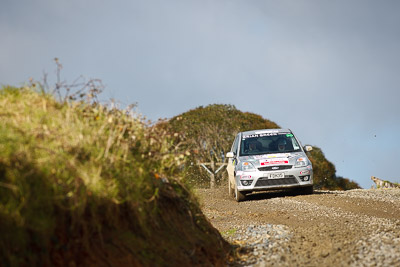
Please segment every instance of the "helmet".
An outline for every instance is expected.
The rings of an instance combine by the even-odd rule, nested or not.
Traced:
[[[251,150],[255,150],[257,147],[257,141],[255,140],[249,140],[248,145],[249,145],[249,149]]]
[[[287,141],[286,140],[282,138],[283,139],[279,139],[278,142],[278,150],[280,151],[284,151],[286,148]]]

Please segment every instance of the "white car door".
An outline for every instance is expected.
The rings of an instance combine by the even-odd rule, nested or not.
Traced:
[[[237,135],[231,149],[231,152],[233,152],[235,156],[233,159],[232,157],[228,159],[227,171],[228,173],[229,179],[233,185],[234,181],[234,174],[235,170],[236,158],[238,151],[239,135]]]

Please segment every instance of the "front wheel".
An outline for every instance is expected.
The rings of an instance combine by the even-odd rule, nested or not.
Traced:
[[[313,194],[313,186],[306,186],[308,187],[304,187],[298,188],[298,191],[296,191],[300,194],[304,195],[308,195]]]
[[[235,186],[234,196],[236,201],[239,202],[245,199],[245,194],[241,193],[238,189],[236,185]]]

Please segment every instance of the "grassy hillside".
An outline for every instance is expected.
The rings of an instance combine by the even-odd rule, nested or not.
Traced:
[[[0,126],[0,259],[4,266],[27,265],[97,265],[101,266],[122,264],[136,266],[154,266],[223,265],[230,247],[202,215],[197,202],[176,173],[185,153],[175,148],[169,134],[164,130],[148,126],[136,115],[126,110],[113,109],[99,104],[80,101],[60,103],[50,95],[36,92],[33,88],[21,88],[5,87],[0,90],[1,121]]]

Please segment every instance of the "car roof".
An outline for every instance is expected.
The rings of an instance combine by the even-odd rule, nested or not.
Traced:
[[[292,133],[290,129],[260,129],[258,130],[253,130],[249,131],[241,132],[241,134],[246,136],[249,135],[257,134],[268,133]]]

